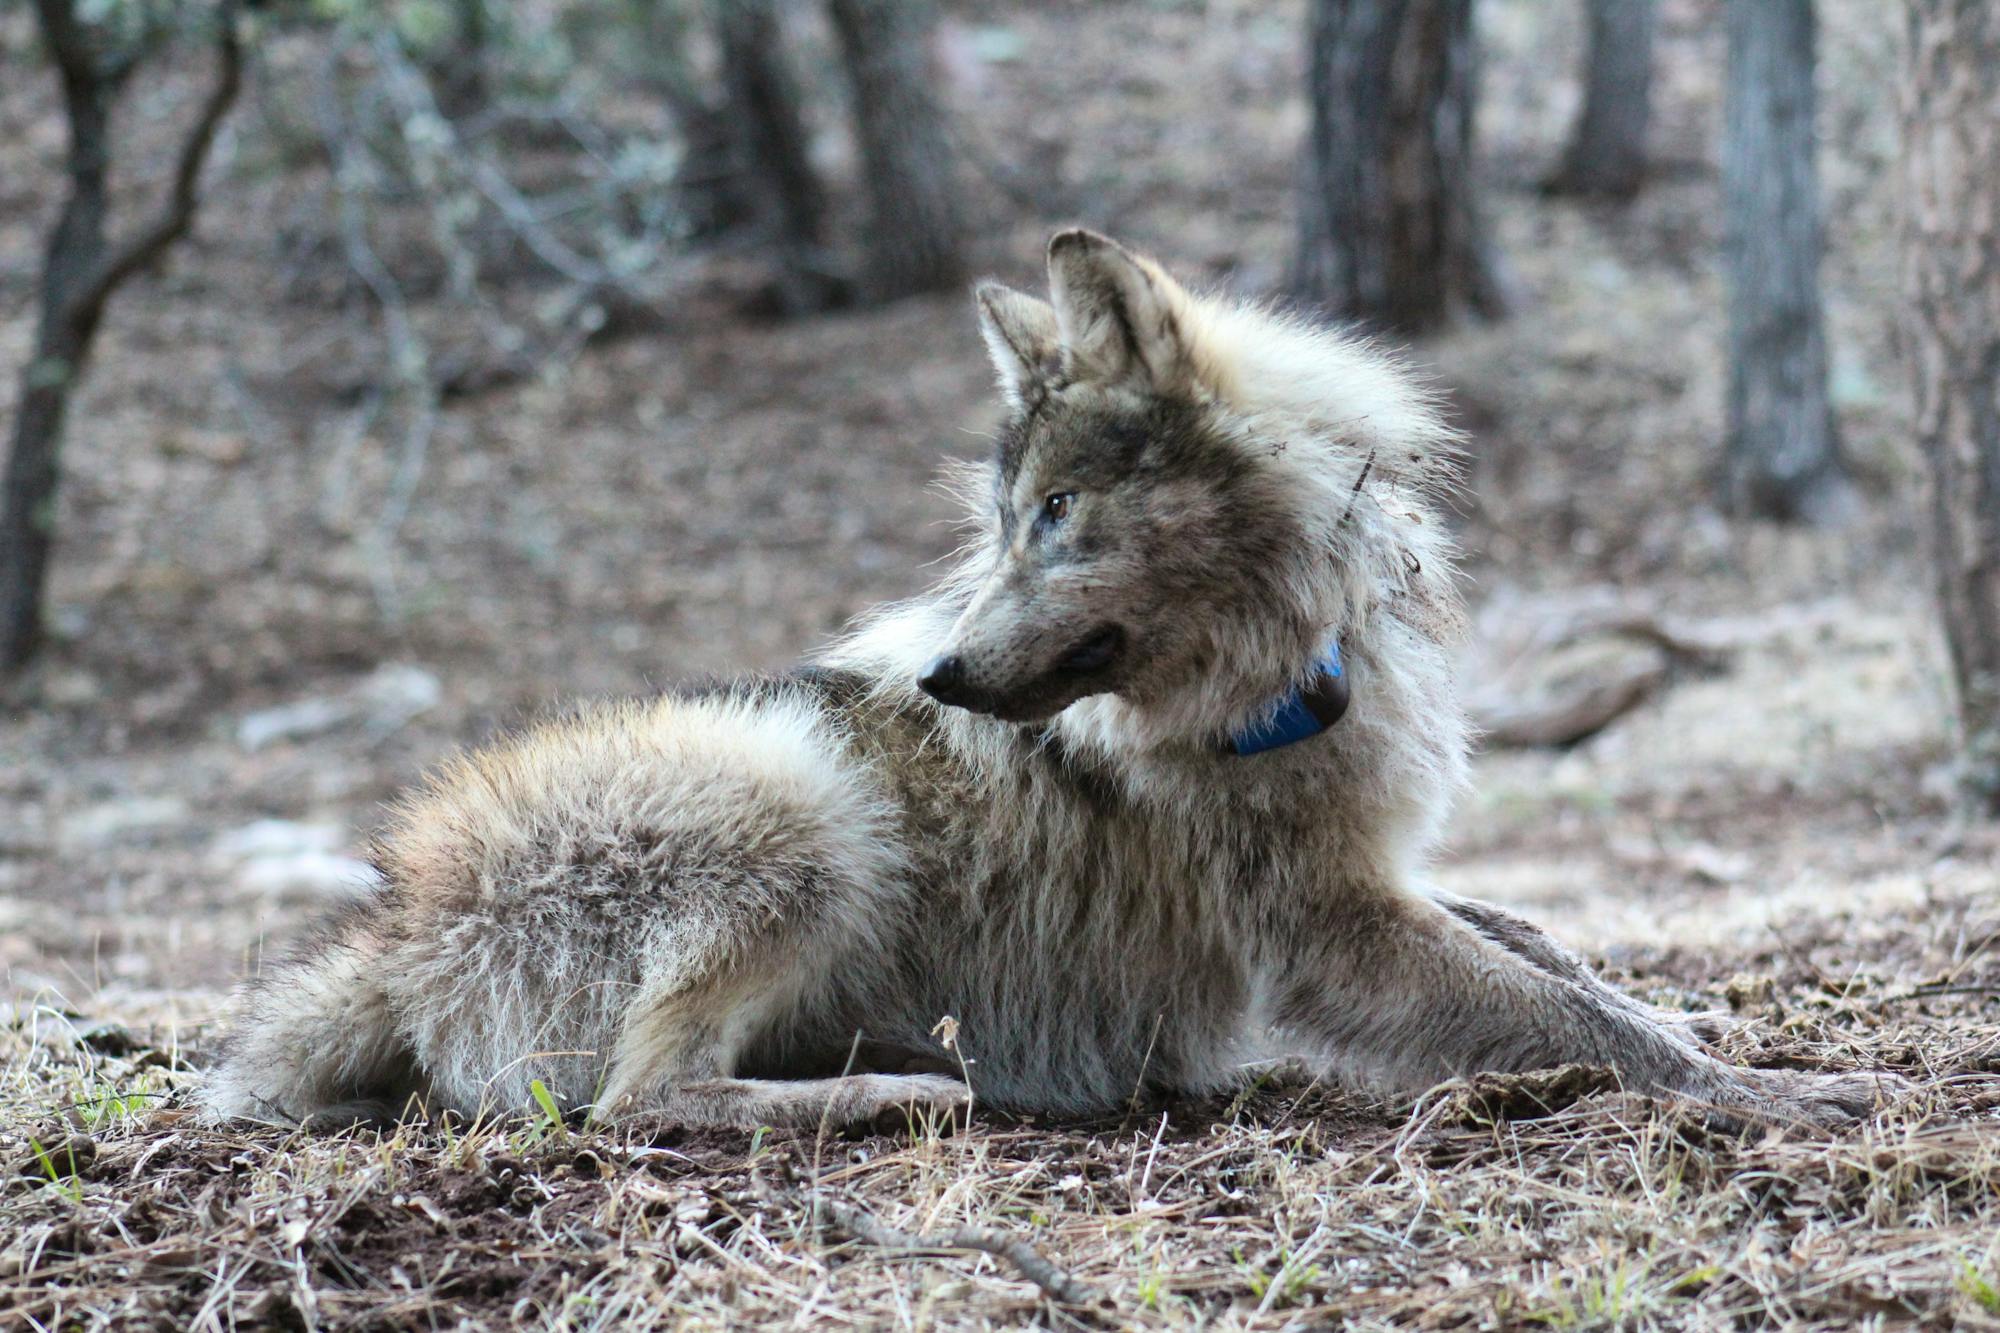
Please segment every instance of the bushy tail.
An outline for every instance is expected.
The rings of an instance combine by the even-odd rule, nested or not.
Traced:
[[[199,1096],[207,1118],[293,1124],[395,1118],[418,1087],[413,1056],[399,1029],[388,991],[383,984],[388,949],[374,923],[379,907],[370,899],[333,920],[291,954],[244,984],[234,1004],[230,1032]]]

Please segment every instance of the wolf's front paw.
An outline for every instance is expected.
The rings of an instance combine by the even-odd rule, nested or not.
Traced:
[[[1720,1042],[1737,1020],[1727,1011],[1712,1010],[1691,1012],[1663,1010],[1660,1015],[1666,1023],[1680,1034],[1690,1038],[1698,1045],[1712,1046]]]
[[[1879,1072],[1862,1072],[1831,1074],[1784,1070],[1745,1070],[1758,1102],[1754,1109],[1759,1118],[1779,1123],[1801,1124],[1826,1129],[1842,1128],[1873,1115],[1906,1095],[1912,1085],[1897,1075]]]

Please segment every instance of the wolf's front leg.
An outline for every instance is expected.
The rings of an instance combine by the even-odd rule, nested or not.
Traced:
[[[1542,951],[1532,940],[1524,953],[1497,941],[1455,912],[1413,895],[1386,891],[1347,899],[1338,912],[1326,911],[1291,943],[1279,1022],[1328,1055],[1394,1086],[1416,1088],[1475,1072],[1513,1072],[1576,1063],[1609,1067],[1636,1090],[1675,1095],[1710,1108],[1726,1119],[1754,1117],[1832,1125],[1867,1115],[1892,1091],[1896,1080],[1879,1075],[1824,1075],[1734,1068],[1710,1056],[1659,1015],[1606,987],[1564,951],[1539,966],[1529,955]]]
[[[1430,899],[1488,939],[1556,977],[1573,982],[1613,1005],[1629,1009],[1641,1016],[1667,1025],[1670,1031],[1688,1043],[1714,1042],[1725,1032],[1724,1016],[1711,1013],[1685,1013],[1658,1009],[1611,986],[1596,975],[1582,959],[1529,920],[1490,903],[1458,896],[1432,886],[1424,890]]]

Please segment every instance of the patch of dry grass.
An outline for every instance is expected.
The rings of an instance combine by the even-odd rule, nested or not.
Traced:
[[[970,1129],[914,1125],[897,1134],[689,1133],[632,1141],[559,1123],[535,1109],[506,1123],[319,1136],[197,1128],[176,1103],[198,1073],[172,1041],[94,1027],[51,1006],[23,1008],[6,1028],[0,1139],[0,1327],[311,1328],[861,1326],[1303,1327],[1659,1327],[2000,1326],[2000,968],[1984,960],[2000,919],[1976,902],[1947,954],[1897,960],[1903,980],[1841,979],[1805,962],[1703,991],[1642,967],[1632,984],[1688,1003],[1734,1004],[1746,1021],[1725,1039],[1732,1057],[1766,1065],[1894,1068],[1918,1081],[1914,1096],[1869,1124],[1835,1137],[1713,1134],[1691,1115],[1573,1076],[1450,1087],[1400,1105],[1299,1085],[1260,1086],[1232,1099],[1149,1107],[1117,1122],[1054,1126],[977,1117]],[[907,1248],[965,1228],[987,1232],[984,1248]],[[1022,1244],[1049,1260],[1039,1287],[1006,1252]]]

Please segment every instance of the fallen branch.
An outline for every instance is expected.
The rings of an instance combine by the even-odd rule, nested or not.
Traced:
[[[815,1218],[863,1242],[885,1250],[915,1254],[940,1251],[973,1251],[989,1254],[1008,1263],[1055,1302],[1070,1305],[1088,1305],[1099,1299],[1094,1289],[1051,1262],[1026,1241],[998,1232],[967,1226],[936,1236],[911,1233],[892,1227],[864,1208],[816,1193],[812,1200]]]
[[[1650,611],[1628,607],[1611,607],[1580,613],[1560,629],[1554,637],[1557,643],[1568,643],[1595,634],[1636,639],[1656,646],[1674,658],[1702,666],[1717,666],[1727,655],[1727,646],[1715,634],[1700,627],[1678,624]]]
[[[1587,683],[1576,691],[1558,698],[1533,700],[1523,703],[1490,700],[1473,708],[1474,721],[1483,733],[1487,748],[1557,747],[1576,743],[1598,733],[1651,696],[1667,680],[1666,664],[1655,658],[1626,664],[1614,675]]]
[[[1555,615],[1511,612],[1504,603],[1489,607],[1483,618],[1502,617],[1488,638],[1487,660],[1472,669],[1479,686],[1468,706],[1488,748],[1558,747],[1574,744],[1598,733],[1663,689],[1677,667],[1710,672],[1725,667],[1733,642],[1717,625],[1675,621],[1650,608],[1623,601],[1593,602],[1570,606]]]

